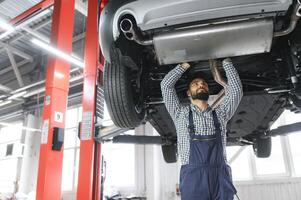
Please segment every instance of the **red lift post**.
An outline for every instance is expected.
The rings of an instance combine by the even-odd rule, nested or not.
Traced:
[[[85,45],[85,63],[84,76],[83,99],[82,103],[83,105],[83,110],[80,137],[80,149],[79,172],[77,194],[77,200],[100,200],[101,186],[101,144],[94,141],[95,131],[95,120],[96,98],[97,76],[99,61],[99,56],[98,23],[98,19],[99,9],[98,0],[88,0],[88,10]]]
[[[94,122],[95,117],[97,70],[102,79],[104,60],[99,50],[98,35],[98,12],[102,10],[109,0],[102,0],[100,5],[98,5],[99,0],[88,0],[88,11],[85,50],[84,87],[83,92],[83,117],[81,131],[81,136],[80,159],[77,198],[79,200],[100,200],[101,188],[101,144],[94,141]],[[40,149],[39,167],[36,200],[57,200],[61,199],[61,184],[62,170],[63,146],[60,151],[52,151],[53,127],[65,128],[65,117],[69,86],[69,71],[70,64],[58,58],[49,58],[46,80],[46,89],[44,102],[42,143]],[[33,14],[54,5],[54,9],[52,25],[51,43],[56,45],[59,49],[69,53],[72,51],[72,39],[74,15],[74,0],[44,0],[16,17],[9,22],[12,24],[16,24]]]
[[[62,59],[55,57],[49,57],[47,69],[43,115],[42,135],[40,149],[39,165],[36,200],[57,200],[61,199],[61,184],[62,174],[63,152],[63,146],[57,150],[53,150],[53,142],[54,136],[53,132],[57,127],[62,131],[65,127],[65,120],[69,87],[69,82],[70,64]],[[74,20],[74,16],[75,0],[55,0],[52,21],[51,44],[55,46],[59,49],[67,53],[71,53],[72,51],[73,28]]]

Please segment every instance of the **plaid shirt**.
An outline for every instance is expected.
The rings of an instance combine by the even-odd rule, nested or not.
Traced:
[[[189,120],[188,121],[189,111],[189,106],[191,106],[196,132],[195,134],[206,135],[210,135],[215,134],[215,129],[212,114],[212,108],[210,107],[202,111],[196,106],[192,104],[187,106],[180,104],[175,88],[176,83],[185,71],[179,64],[174,69],[169,72],[164,78],[161,83],[162,96],[167,109],[174,122],[177,132],[178,153],[180,157],[182,165],[189,163],[190,138],[188,130]],[[225,161],[227,162],[226,155],[226,125],[228,120],[230,120],[238,106],[242,97],[242,85],[239,76],[230,59],[223,60],[223,67],[226,73],[227,81],[227,85],[225,89],[225,97],[222,103],[215,108],[221,126],[223,142],[222,140]]]

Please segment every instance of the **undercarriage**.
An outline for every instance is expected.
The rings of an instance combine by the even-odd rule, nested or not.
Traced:
[[[301,58],[301,24],[299,20],[301,7],[300,2],[296,1],[287,12],[257,14],[187,23],[148,30],[142,30],[138,25],[135,18],[129,14],[124,15],[118,20],[120,35],[110,47],[110,57],[105,68],[105,94],[109,111],[115,124],[123,128],[133,128],[142,123],[149,121],[161,136],[173,142],[167,145],[162,145],[163,152],[168,147],[168,156],[171,151],[176,152],[176,132],[175,127],[163,103],[160,87],[160,82],[169,71],[178,63],[188,62],[192,65],[191,69],[183,75],[176,85],[176,90],[180,101],[184,104],[190,102],[186,94],[188,77],[192,74],[201,71],[207,77],[211,98],[216,98],[223,88],[220,84],[215,81],[211,73],[208,60],[213,59],[217,60],[219,70],[224,78],[225,74],[221,66],[221,60],[226,57],[231,57],[234,65],[238,72],[243,85],[244,96],[237,110],[227,127],[228,145],[253,145],[255,153],[260,157],[269,157],[270,150],[261,150],[262,146],[270,146],[271,139],[270,128],[273,123],[286,108],[298,114],[301,110]],[[170,161],[176,157],[166,159]]]

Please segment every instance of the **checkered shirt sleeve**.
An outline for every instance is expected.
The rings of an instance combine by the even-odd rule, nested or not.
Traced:
[[[223,61],[223,67],[226,73],[227,81],[227,85],[225,89],[225,97],[222,103],[216,108],[217,112],[219,112],[222,114],[226,121],[230,120],[237,108],[243,95],[242,84],[239,77],[238,73],[234,67],[231,60],[230,59],[226,59],[224,60]]]
[[[179,64],[172,70],[167,74],[161,82],[161,89],[164,103],[169,113],[173,119],[174,120],[175,119],[177,114],[180,110],[181,105],[180,104],[175,88],[175,85],[185,71],[186,70],[180,66],[182,65]]]

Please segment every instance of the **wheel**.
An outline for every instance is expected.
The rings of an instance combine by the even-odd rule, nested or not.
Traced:
[[[292,112],[296,113],[300,113],[301,111],[301,100],[295,95],[291,95],[289,98],[289,102],[290,102],[287,107],[287,109],[288,109]]]
[[[301,100],[297,95],[293,95],[291,98],[292,102],[296,107],[301,109]]]
[[[271,138],[272,137],[263,138],[257,137],[253,145],[253,149],[255,154],[258,158],[266,158],[270,156],[271,152],[272,145]]]
[[[162,145],[162,152],[165,162],[169,163],[173,163],[177,161],[177,145],[175,144],[171,144],[173,145]]]
[[[118,48],[114,48],[111,52],[111,63],[106,62],[104,69],[104,92],[106,104],[112,120],[116,126],[123,128],[133,128],[139,126],[144,118],[145,114],[145,111],[142,104],[143,100],[141,100],[142,96],[139,90],[137,93],[137,88],[134,88],[132,80],[133,74],[134,74],[130,68],[131,67],[126,66],[126,62],[122,61],[123,57],[120,52]]]

